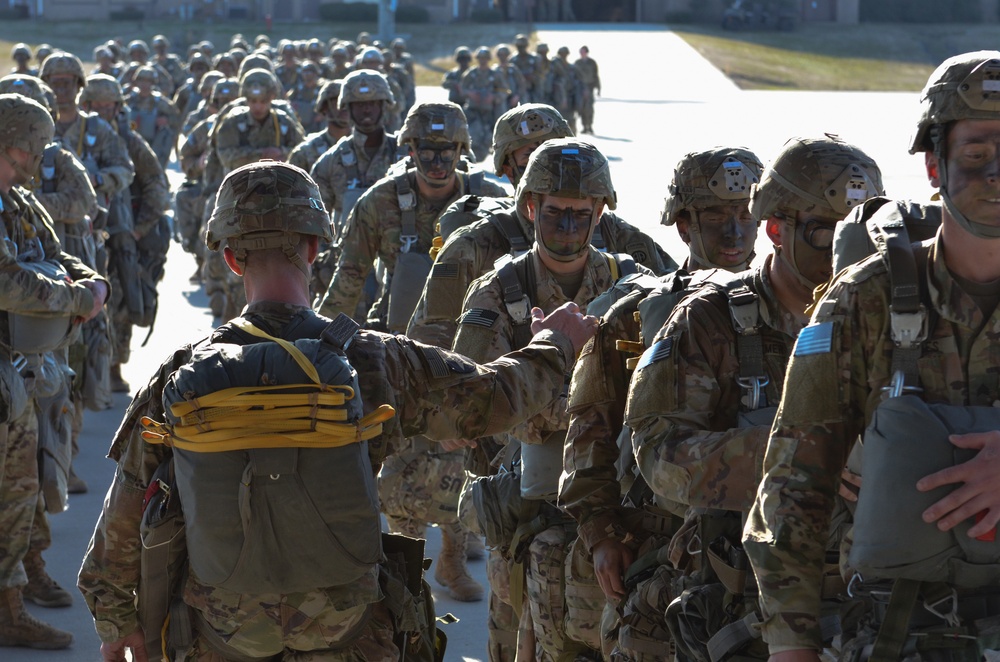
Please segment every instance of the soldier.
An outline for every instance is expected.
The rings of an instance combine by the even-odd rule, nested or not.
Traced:
[[[36,76],[38,71],[30,66],[32,56],[30,48],[27,44],[21,43],[16,43],[11,51],[11,59],[15,61],[15,66],[11,69],[11,73],[22,74]]]
[[[195,109],[204,96],[198,93],[202,78],[212,69],[209,62],[201,52],[196,52],[189,60],[187,67],[190,77],[178,88],[173,100],[179,112],[185,117]]]
[[[93,69],[91,73],[102,73],[117,78],[121,75],[122,68],[116,59],[113,52],[105,45],[97,47],[94,51],[94,58],[98,65]]]
[[[1000,100],[993,84],[1000,51],[980,51],[947,58],[930,76],[920,98],[921,114],[909,152],[924,152],[928,180],[940,195],[941,228],[932,240],[912,245],[903,231],[908,205],[888,205],[880,254],[840,273],[817,300],[809,325],[801,333],[788,366],[786,388],[763,460],[763,477],[745,529],[744,544],[760,587],[763,637],[775,660],[816,660],[823,645],[819,610],[826,538],[836,495],[856,490],[841,473],[853,446],[864,434],[863,474],[847,558],[840,559],[854,596],[874,600],[876,606],[843,642],[844,655],[860,659],[865,648],[881,659],[980,659],[999,647],[987,628],[978,627],[997,617],[992,551],[974,562],[969,551],[991,549],[1000,512],[995,477],[997,427],[988,417],[997,398],[995,338],[998,292],[997,238],[1000,221],[994,203],[997,173],[996,137],[1000,124]]]
[[[387,75],[386,76],[393,97],[393,101],[385,121],[386,129],[392,132],[399,131],[404,113],[406,98],[404,91],[396,81]],[[383,56],[377,48],[367,47],[356,57],[354,69],[359,70],[366,69],[385,74],[385,64]]]
[[[536,45],[536,51],[535,56],[537,60],[535,92],[534,101],[540,103],[544,103],[555,106],[551,97],[550,91],[547,87],[547,82],[551,67],[551,63],[548,55],[549,51],[549,47],[547,43],[541,42]]]
[[[306,50],[308,60],[315,64],[320,77],[330,79],[333,73],[332,68],[324,56],[325,49],[323,44],[318,38],[313,38],[307,43]]]
[[[526,79],[520,70],[510,62],[510,47],[505,44],[501,44],[495,49],[498,62],[493,69],[505,77],[505,85],[509,90],[504,111],[523,103],[528,103],[528,91]]]
[[[191,98],[197,100],[197,104],[196,108],[186,115],[181,130],[181,136],[187,136],[196,124],[207,118],[211,114],[208,109],[210,104],[209,100],[217,83],[222,80],[228,80],[236,83],[238,88],[238,82],[234,79],[225,79],[223,75],[217,71],[210,71],[201,77],[198,87],[198,94]],[[211,112],[217,112],[217,108]]]
[[[593,126],[594,100],[595,96],[599,97],[601,93],[601,85],[597,63],[589,55],[589,50],[587,46],[582,46],[579,51],[580,56],[573,64],[576,74],[581,86],[581,96],[579,106],[580,115],[583,126],[582,133],[593,135]]]
[[[322,155],[337,144],[339,140],[350,134],[349,112],[346,108],[342,111],[338,109],[338,100],[341,93],[342,81],[327,81],[319,91],[313,109],[314,115],[327,125],[321,130],[307,136],[290,154],[288,162],[309,172]]]
[[[119,83],[110,77],[95,73],[88,79],[78,101],[85,111],[94,112],[114,127],[124,142],[130,159],[134,165],[135,176],[129,188],[132,217],[131,238],[123,237],[116,247],[135,253],[137,270],[124,271],[122,261],[113,262],[109,275],[115,285],[109,307],[115,332],[111,372],[121,374],[121,365],[129,361],[133,325],[148,327],[152,325],[157,311],[157,285],[162,278],[170,238],[169,221],[164,215],[170,206],[169,186],[163,169],[152,148],[130,125],[123,112],[124,97]]]
[[[538,75],[539,63],[538,57],[528,51],[529,41],[527,35],[519,34],[515,38],[514,43],[517,53],[512,56],[510,61],[520,72],[524,78],[527,88],[527,95],[521,101],[542,103],[539,98],[541,81]]]
[[[342,346],[356,373],[349,422],[365,413],[364,425],[377,424],[378,437],[353,424],[351,441],[339,448],[273,449],[267,455],[300,457],[298,470],[304,490],[336,505],[323,511],[329,531],[361,556],[338,564],[344,552],[332,550],[323,560],[296,565],[300,581],[293,583],[288,575],[254,576],[251,587],[230,584],[204,569],[214,560],[236,561],[222,531],[203,525],[195,513],[217,518],[239,499],[239,477],[227,484],[217,473],[211,482],[227,486],[205,506],[193,491],[184,490],[189,577],[181,595],[193,614],[194,641],[186,658],[201,660],[306,655],[331,660],[400,660],[394,623],[418,616],[401,603],[403,586],[379,546],[377,505],[369,483],[387,448],[402,435],[424,433],[440,439],[463,439],[500,431],[532,415],[558,394],[564,368],[597,324],[569,306],[536,323],[540,333],[524,351],[483,367],[454,354],[394,336],[348,328],[336,342],[331,326],[326,337]],[[223,244],[226,263],[243,278],[249,303],[244,323],[224,325],[211,339],[177,349],[132,404],[110,450],[120,466],[82,567],[79,583],[95,621],[105,659],[122,659],[126,649],[160,651],[160,622],[141,621],[135,593],[143,570],[139,540],[144,494],[156,481],[155,468],[172,457],[177,480],[198,480],[198,470],[220,465],[215,456],[246,464],[247,452],[199,455],[181,463],[191,453],[146,441],[139,419],[164,420],[163,393],[181,367],[192,363],[194,348],[209,349],[218,340],[268,349],[239,328],[259,328],[291,341],[318,338],[329,322],[309,310],[308,270],[321,238],[329,239],[329,219],[314,183],[299,169],[279,163],[260,163],[232,172],[221,187],[217,212],[209,223],[208,241],[214,249]],[[292,526],[282,544],[309,553],[317,528]],[[293,621],[265,606],[281,603],[299,614]],[[381,600],[380,579],[393,583],[396,599]],[[180,628],[180,611],[170,619],[171,632]],[[274,566],[291,567],[288,558],[279,555]],[[386,404],[397,410],[396,418],[385,417]],[[276,199],[277,207],[258,213]],[[347,516],[332,521],[333,511]],[[484,416],[487,411],[511,413]]]
[[[407,69],[395,61],[395,56],[392,50],[387,49],[382,52],[384,64],[384,71],[388,78],[396,84],[402,92],[402,107],[401,112],[404,116],[415,103],[415,83],[414,79]]]
[[[229,52],[225,53],[221,53],[214,57],[212,61],[213,69],[218,71],[228,78],[236,77],[240,77],[239,68],[240,66]]]
[[[298,82],[299,68],[299,63],[297,57],[297,51],[293,43],[286,41],[281,47],[280,52],[282,63],[276,66],[274,72],[285,90],[292,90]]]
[[[151,41],[152,47],[155,53],[153,63],[160,66],[170,75],[173,85],[174,90],[180,87],[187,80],[187,74],[181,61],[178,56],[170,52],[170,41],[163,35],[155,35]]]
[[[403,38],[397,37],[392,40],[390,46],[394,55],[396,63],[405,68],[412,80],[415,76],[414,60],[412,55],[406,50],[407,46],[406,42]]]
[[[319,67],[314,62],[310,61],[303,64],[300,69],[298,82],[286,92],[286,98],[294,110],[305,133],[310,134],[318,131],[323,124],[323,118],[316,118],[315,106],[318,100],[320,76]]]
[[[165,169],[170,158],[183,118],[174,104],[168,97],[152,89],[156,82],[156,72],[152,67],[144,66],[137,69],[132,80],[132,90],[126,101],[130,109],[130,117],[136,131],[152,148],[161,167]]]
[[[569,49],[564,46],[558,49],[557,56],[551,59],[549,69],[543,83],[543,91],[548,103],[556,107],[566,119],[572,129],[576,132],[576,114],[580,89],[580,83],[576,71],[568,61]]]
[[[319,306],[322,314],[354,313],[366,278],[377,256],[385,265],[389,287],[369,313],[369,323],[396,332],[404,332],[430,266],[429,256],[435,221],[443,209],[460,196],[470,191],[490,195],[502,195],[503,190],[495,184],[482,180],[482,175],[456,171],[460,153],[469,146],[468,126],[462,109],[451,103],[424,103],[416,105],[409,113],[398,141],[407,146],[415,166],[390,178],[385,178],[364,193],[348,218],[341,246],[342,250],[334,277]],[[401,265],[406,273],[393,282],[394,272]]]
[[[46,58],[54,52],[53,47],[47,43],[43,43],[38,46],[35,51],[35,59],[38,65],[39,71],[41,70],[41,66]]]
[[[53,141],[54,127],[51,115],[41,104],[16,94],[0,95],[0,212],[7,240],[0,247],[3,261],[4,325],[3,360],[0,365],[4,372],[3,477],[0,483],[0,531],[3,537],[0,574],[0,645],[52,649],[69,647],[73,637],[34,618],[24,609],[22,593],[32,561],[26,557],[39,498],[37,442],[38,421],[34,406],[14,365],[12,352],[34,353],[42,349],[37,345],[64,339],[74,320],[90,320],[99,313],[109,292],[107,282],[77,259],[62,251],[46,212],[32,196],[21,189],[40,167],[45,147]]]
[[[477,67],[468,69],[462,76],[460,86],[466,99],[465,110],[468,119],[473,151],[477,161],[481,161],[487,157],[489,153],[493,128],[498,114],[498,108],[503,108],[510,91],[507,87],[505,77],[490,67],[491,51],[483,45],[476,52]]]
[[[492,359],[520,346],[527,338],[523,305],[553,309],[571,300],[582,309],[623,274],[634,273],[637,268],[630,256],[602,253],[591,246],[591,239],[606,206],[615,208],[616,200],[607,159],[592,145],[570,138],[548,140],[532,152],[515,196],[536,228],[532,249],[473,282],[466,297],[453,346],[455,350],[481,360]],[[518,639],[518,649],[534,652],[537,646],[543,659],[555,659],[568,652],[585,653],[585,645],[567,639],[563,624],[562,568],[567,544],[576,536],[575,523],[554,505],[562,464],[562,448],[568,420],[564,400],[517,428],[504,440],[506,444],[521,444],[521,474],[520,497],[533,508],[525,512],[524,522],[534,520],[536,535],[516,543],[527,550],[528,561],[510,568],[510,584],[524,583],[528,605],[513,604],[515,610],[523,614]]]
[[[472,58],[471,50],[464,46],[460,46],[455,51],[454,57],[457,65],[454,69],[446,73],[442,82],[442,87],[448,90],[448,101],[456,104],[460,106],[465,106],[466,98],[461,86],[462,77],[469,68]]]
[[[331,74],[334,80],[340,80],[345,78],[352,71],[351,62],[353,59],[348,54],[347,49],[342,46],[337,46],[331,50],[332,72]]]
[[[881,175],[875,163],[862,150],[831,137],[816,139],[791,139],[774,159],[753,191],[747,223],[763,222],[775,249],[762,265],[733,277],[717,272],[704,272],[693,277],[705,283],[676,306],[641,358],[631,382],[625,420],[632,432],[631,443],[640,475],[653,494],[660,513],[685,519],[669,544],[669,572],[685,576],[683,587],[699,587],[697,595],[671,609],[666,617],[677,647],[685,656],[708,655],[709,639],[731,621],[711,616],[696,625],[690,618],[705,604],[723,599],[733,620],[755,613],[755,601],[747,600],[746,567],[739,544],[743,518],[749,510],[758,485],[757,474],[781,392],[792,344],[807,320],[814,287],[825,283],[832,273],[832,239],[836,225],[865,200],[882,192]],[[760,658],[763,653],[751,638],[727,641],[730,653]],[[619,570],[628,567],[633,557],[613,532],[605,546],[621,553]],[[621,577],[609,572],[608,594],[618,600],[627,592]],[[652,594],[642,583],[634,587],[635,614],[642,598]],[[669,600],[681,591],[676,579],[656,600]],[[714,223],[710,213],[701,213],[703,231]],[[833,598],[844,587],[832,584],[826,597]],[[692,541],[695,535],[706,541],[698,553]],[[616,561],[614,553],[604,553],[602,559]],[[637,625],[626,617],[624,624]]]
[[[133,40],[128,47],[128,55],[130,62],[121,74],[120,81],[126,91],[131,91],[135,75],[142,66],[151,66],[155,74],[154,84],[160,93],[169,98],[173,95],[175,87],[171,75],[159,64],[149,62],[150,51],[148,46],[143,40]]]

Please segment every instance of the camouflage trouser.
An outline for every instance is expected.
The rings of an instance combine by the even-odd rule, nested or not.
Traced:
[[[206,249],[205,245],[201,238],[202,218],[205,205],[205,196],[201,183],[185,182],[175,195],[175,219],[181,239],[182,246],[185,251],[195,254],[200,265],[203,253]]]
[[[436,444],[418,436],[410,440],[408,447],[386,459],[378,476],[378,488],[383,512],[391,519],[402,522],[409,521],[415,527],[421,527],[426,524],[452,524],[458,522],[458,503],[465,476],[464,467],[464,451],[438,452]]]
[[[593,119],[594,115],[594,90],[590,89],[584,91],[579,110],[583,128],[586,132],[592,130]]]
[[[602,642],[600,625],[607,600],[597,580],[592,557],[586,549],[586,545],[578,538],[571,543],[566,556],[564,571],[566,616],[565,625],[567,638],[584,643],[588,647],[596,651],[602,650]]]
[[[27,578],[21,562],[27,552],[39,496],[37,445],[37,414],[31,401],[6,427],[6,438],[0,433],[0,459],[3,463],[0,478],[0,558],[0,589],[26,585]]]
[[[118,301],[112,301],[112,317],[111,321],[112,337],[112,365],[119,365],[127,363],[130,358],[132,334],[133,336],[132,314],[128,309],[123,300],[113,296]]]
[[[488,662],[514,662],[517,642],[518,619],[510,602],[510,564],[497,550],[489,550],[487,571],[490,588],[488,607]]]
[[[258,604],[256,613],[233,613],[231,617],[240,619],[239,628],[225,639],[214,631],[208,617],[200,613],[195,616],[196,638],[191,651],[183,658],[183,662],[240,662],[244,661],[293,662],[394,662],[400,659],[400,652],[393,640],[394,632],[392,615],[384,604],[378,603],[340,611],[328,611],[308,617],[295,609],[286,614],[284,609],[262,610]],[[225,620],[228,626],[231,622],[228,614]]]

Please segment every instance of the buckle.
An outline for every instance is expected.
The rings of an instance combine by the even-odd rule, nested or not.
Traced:
[[[933,601],[923,601],[923,605],[924,609],[933,615],[944,620],[950,627],[959,627],[960,621],[958,614],[958,598],[957,591],[953,588],[949,588],[949,594]]]
[[[906,393],[919,393],[923,391],[921,387],[905,385],[905,373],[901,370],[897,370],[893,375],[891,382],[888,386],[882,387],[881,391],[885,394],[884,398],[893,398],[898,397]]]
[[[401,248],[401,252],[408,253],[413,246],[417,243],[418,239],[417,235],[406,235],[400,234]]]
[[[925,307],[921,305],[916,312],[907,313],[895,312],[890,306],[890,327],[892,339],[897,347],[909,349],[927,339],[927,316]]]
[[[757,296],[748,290],[744,290],[729,294],[729,307],[732,319],[740,335],[748,335],[754,333],[759,327],[759,309],[757,304],[758,300]]]
[[[530,303],[527,297],[523,297],[517,301],[511,302],[505,304],[511,316],[512,320],[515,324],[522,324],[532,319],[530,314],[531,308]]]
[[[749,401],[747,406],[750,411],[758,409],[760,405],[762,388],[769,384],[769,377],[763,376],[756,376],[758,377],[740,378],[735,379],[739,386],[746,390]]]

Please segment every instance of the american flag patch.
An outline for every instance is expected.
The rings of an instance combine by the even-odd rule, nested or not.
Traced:
[[[477,325],[489,328],[493,326],[499,317],[499,313],[491,310],[474,308],[466,311],[459,320],[459,324],[468,324]]]
[[[832,345],[832,340],[833,322],[826,322],[818,324],[813,324],[806,327],[800,332],[793,352],[793,356],[804,356],[820,354],[830,352]]]
[[[431,277],[434,278],[444,278],[453,279],[458,278],[458,265],[453,263],[435,263],[432,268]]]
[[[674,338],[671,336],[657,342],[645,351],[640,358],[635,370],[640,370],[651,364],[670,357],[671,355],[674,342]]]

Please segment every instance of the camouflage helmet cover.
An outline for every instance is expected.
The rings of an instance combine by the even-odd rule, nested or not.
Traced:
[[[566,55],[568,56],[570,52],[569,48],[565,46],[562,46],[557,50],[557,54],[561,56]]]
[[[383,74],[369,70],[358,70],[350,73],[343,80],[343,85],[339,99],[338,108],[342,110],[347,109],[349,103],[371,101],[380,101],[392,103],[394,101],[387,77]]]
[[[189,71],[192,71],[196,66],[207,71],[211,69],[211,65],[206,56],[200,51],[196,51],[191,54],[187,67]]]
[[[36,49],[35,54],[36,59],[41,62],[56,50],[48,43],[44,43],[39,45]]]
[[[81,61],[75,55],[64,52],[54,52],[43,60],[39,73],[39,77],[47,82],[52,75],[67,74],[74,76],[77,80],[79,88],[84,85],[86,78]]]
[[[373,46],[368,46],[362,50],[359,56],[359,61],[364,65],[370,66],[375,65],[380,65],[384,64],[384,58],[380,50]]]
[[[573,133],[564,117],[554,107],[544,104],[530,103],[520,105],[507,111],[499,117],[495,125],[493,135],[493,151],[494,169],[497,175],[502,175],[503,167],[511,153],[530,143],[540,143],[551,139],[572,137]]]
[[[464,46],[460,46],[456,48],[454,54],[454,58],[456,61],[465,59],[470,60],[472,59],[472,52],[468,47]]]
[[[923,151],[928,152],[934,150],[931,133],[931,127],[965,119],[1000,120],[1000,51],[978,51],[957,55],[947,59],[931,74],[921,94],[921,115],[909,150],[911,154]]]
[[[50,87],[36,77],[23,74],[10,74],[0,78],[0,94],[17,94],[29,98],[50,109],[53,104],[54,95]]]
[[[236,79],[230,78],[219,78],[214,84],[211,91],[211,105],[220,109],[226,104],[239,98],[239,83]]]
[[[261,69],[273,73],[274,69],[273,62],[265,55],[258,53],[254,53],[243,59],[239,64],[238,77],[241,78],[248,72],[255,69]],[[278,89],[280,92],[280,85]]]
[[[763,166],[758,157],[746,148],[716,147],[708,150],[689,153],[682,158],[675,167],[666,198],[661,220],[663,225],[673,225],[679,212],[686,210],[695,212],[709,208],[749,199],[753,185],[760,181]]]
[[[334,109],[338,107],[338,102],[341,92],[343,81],[339,79],[325,82],[318,93],[314,106],[315,113],[324,113],[326,105],[332,104]]]
[[[130,54],[134,51],[142,52],[148,55],[149,51],[149,48],[145,41],[139,40],[132,40],[128,45],[127,49]]]
[[[104,103],[124,103],[125,100],[122,88],[118,80],[109,75],[103,74],[94,74],[89,76],[78,100],[80,104],[93,102]]]
[[[514,43],[515,47],[527,47],[529,43],[529,40],[527,36],[523,34],[519,34],[515,36]]]
[[[135,72],[133,78],[133,82],[146,81],[156,84],[158,78],[156,70],[150,66],[145,65],[138,68]]]
[[[151,41],[152,47],[156,48],[161,46],[169,49],[170,45],[169,39],[165,36],[160,34],[154,36]]]
[[[198,88],[199,92],[203,97],[209,95],[217,82],[226,78],[224,74],[216,70],[212,70],[205,73],[201,79]]]
[[[759,183],[752,188],[750,214],[760,222],[779,212],[794,214],[799,211],[820,214],[833,218],[844,218],[854,209],[870,198],[884,193],[880,169],[874,160],[859,148],[829,134],[823,138],[791,138],[765,170]]]
[[[263,160],[237,168],[227,175],[220,188],[216,205],[207,225],[206,242],[210,250],[217,250],[222,242],[226,240],[233,249],[257,247],[270,247],[267,241],[240,243],[240,238],[252,239],[255,234],[261,239],[294,233],[317,236],[327,241],[332,240],[330,217],[325,208],[317,185],[304,170],[283,162]]]
[[[408,112],[399,135],[399,140],[403,145],[420,140],[435,142],[457,143],[462,148],[471,148],[471,140],[467,119],[461,107],[451,102],[442,102],[432,103],[425,102],[416,105]]]
[[[515,197],[519,203],[530,193],[572,198],[599,198],[612,210],[616,208],[616,193],[612,183],[608,160],[595,146],[574,138],[561,138],[547,141],[532,153],[524,173],[518,185]]]
[[[498,58],[506,57],[511,54],[511,50],[509,45],[505,44],[499,44],[496,49],[496,54]]]
[[[251,69],[244,74],[240,79],[240,96],[248,98],[269,95],[273,98],[280,96],[280,85],[275,75],[271,72],[265,69]]]
[[[0,94],[0,149],[15,147],[23,150],[34,156],[40,156],[47,145],[52,142],[54,134],[54,123],[51,113],[41,104],[34,100],[19,94]]]
[[[492,58],[492,54],[489,48],[485,46],[481,46],[476,50],[475,56],[477,60],[489,60]]]
[[[16,61],[21,59],[30,60],[32,56],[31,50],[26,43],[18,43],[13,46],[11,53],[11,58]]]

